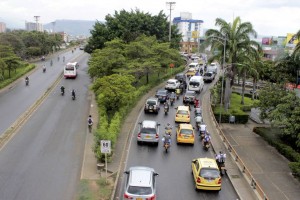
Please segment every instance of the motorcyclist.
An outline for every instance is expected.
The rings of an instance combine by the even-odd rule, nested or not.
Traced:
[[[89,115],[88,120],[89,133],[90,131],[91,133],[93,122],[93,120],[91,115]]]
[[[65,87],[63,85],[60,87],[62,95],[64,94]]]
[[[203,75],[203,69],[201,67],[200,71],[200,75]]]
[[[50,63],[51,67],[53,65],[53,61],[51,59]]]
[[[65,62],[65,56],[63,56],[63,62]]]
[[[46,66],[44,64],[42,68],[44,73],[45,71],[46,73]]]
[[[168,109],[167,110],[168,113],[169,111],[169,105],[167,101],[164,103],[164,108]]]
[[[59,61],[60,60],[60,56],[58,54],[57,60]]]
[[[197,108],[199,107],[199,99],[195,98],[194,103],[194,107]]]
[[[207,131],[206,133],[203,140],[203,146],[204,146],[208,143],[209,145],[211,141],[211,137],[209,133]]]
[[[220,154],[216,154],[215,158],[220,171],[221,171],[221,167],[226,165],[223,164],[225,164],[226,154],[221,151],[218,153]]]
[[[76,96],[75,91],[73,88],[72,90],[71,94],[72,92],[72,97],[75,99]]]
[[[30,84],[29,83],[29,77],[27,76],[26,75],[25,80],[26,85]]]
[[[202,109],[200,107],[196,107],[195,110],[195,116],[201,116],[202,114]]]
[[[207,131],[206,132],[206,127],[207,127],[203,122],[200,126],[199,136],[201,136],[201,133],[205,133],[203,134],[205,135]]]
[[[174,103],[176,96],[174,92],[173,91],[170,95],[170,97],[169,97],[171,105],[172,105],[172,101]]]
[[[200,127],[202,125],[203,121],[203,120],[202,116],[198,115],[195,117],[196,124],[201,123]]]
[[[165,132],[171,134],[172,130],[173,127],[169,124],[171,123],[167,123],[166,127],[165,128]]]
[[[179,95],[180,97],[181,92],[181,88],[180,87],[175,90],[177,99],[178,99]]]

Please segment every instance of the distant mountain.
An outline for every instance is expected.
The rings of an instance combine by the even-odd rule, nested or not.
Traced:
[[[54,27],[54,31],[56,32],[65,32],[70,35],[77,36],[81,35],[90,36],[90,31],[93,27],[96,21],[80,20],[68,20],[62,19],[64,20],[56,20],[54,26],[52,22],[44,25],[44,30],[50,30],[52,31]]]

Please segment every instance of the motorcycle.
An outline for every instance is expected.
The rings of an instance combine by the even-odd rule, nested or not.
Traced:
[[[61,95],[64,96],[64,90],[61,90]]]
[[[170,103],[172,107],[174,104],[175,99],[174,98],[170,98]]]
[[[72,100],[75,100],[76,99],[75,95],[72,95]]]
[[[46,68],[43,68],[43,73],[47,72],[46,71]]]
[[[166,116],[168,113],[169,108],[168,107],[164,107],[164,112]]]
[[[204,141],[204,145],[203,146],[204,150],[208,151],[208,150],[210,147],[210,142]]]
[[[170,146],[170,143],[168,142],[164,142],[164,144],[165,152],[168,153],[168,150]]]
[[[225,175],[226,170],[225,167],[225,161],[221,162],[219,162],[217,161],[218,166],[219,168],[220,174],[221,176]]]
[[[202,142],[205,136],[205,131],[200,131],[200,139]],[[199,124],[199,128],[200,126],[202,124]]]
[[[25,85],[28,86],[29,84],[29,80],[27,78],[25,81]]]

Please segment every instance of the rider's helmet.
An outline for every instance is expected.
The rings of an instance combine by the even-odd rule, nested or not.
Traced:
[[[89,115],[89,119],[90,118],[93,116]]]
[[[170,126],[170,123],[167,123],[167,126]]]

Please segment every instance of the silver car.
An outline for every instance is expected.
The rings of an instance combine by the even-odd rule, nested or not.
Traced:
[[[145,121],[140,122],[140,128],[137,137],[137,143],[140,144],[144,142],[150,143],[154,143],[154,144],[158,145],[159,141],[159,128],[160,124],[159,124],[155,121],[147,120],[143,120]]]
[[[127,176],[125,178],[125,188],[124,197],[123,195],[124,200],[155,200],[156,198],[156,182],[155,180],[157,175],[159,174],[155,172],[153,168],[146,167],[142,166],[137,166],[133,167],[130,167],[128,171],[124,171]]]

